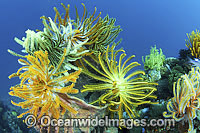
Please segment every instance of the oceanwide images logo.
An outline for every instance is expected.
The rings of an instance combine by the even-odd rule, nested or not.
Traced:
[[[38,123],[36,122],[40,123],[40,125],[48,127],[49,126],[53,126],[58,127],[56,126],[63,127],[85,127],[93,127],[97,126],[104,127],[126,127],[127,129],[131,129],[134,127],[142,126],[140,127],[151,126],[153,127],[158,126],[160,127],[165,126],[175,126],[175,120],[173,119],[153,119],[149,120],[145,119],[111,119],[107,116],[104,117],[106,118],[99,118],[97,117],[93,118],[89,116],[88,118],[67,119],[53,119],[48,116],[44,116],[39,119],[38,121],[34,115],[27,115],[24,121],[27,126],[30,127],[34,126]]]

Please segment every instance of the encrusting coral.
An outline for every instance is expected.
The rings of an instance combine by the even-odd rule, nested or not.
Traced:
[[[200,34],[198,30],[195,31],[197,32],[193,31],[189,34],[187,34],[188,40],[186,40],[186,45],[189,49],[191,51],[191,55],[195,57],[195,58],[199,58],[200,60]]]
[[[139,105],[147,103],[154,103],[149,100],[145,100],[151,98],[155,98],[157,97],[153,95],[153,92],[157,89],[153,86],[158,84],[156,83],[151,83],[143,81],[143,79],[139,77],[134,77],[140,74],[146,74],[142,71],[135,71],[128,75],[129,71],[133,68],[140,65],[138,62],[133,62],[126,66],[127,63],[134,57],[136,57],[134,55],[130,57],[123,63],[122,62],[123,59],[126,55],[123,50],[116,50],[114,53],[114,46],[111,47],[111,54],[109,57],[109,45],[104,53],[99,53],[98,60],[98,61],[101,67],[102,71],[98,69],[89,62],[85,59],[84,61],[99,74],[97,75],[91,72],[87,69],[83,69],[83,72],[88,75],[97,80],[104,82],[104,83],[89,85],[85,85],[84,88],[86,89],[81,90],[81,92],[90,91],[104,91],[106,92],[95,101],[93,103],[99,102],[101,106],[102,105],[108,105],[108,109],[112,112],[118,112],[119,118],[119,119],[123,118],[123,111],[126,111],[130,118],[134,118],[137,114],[135,108]],[[118,63],[117,60],[116,62],[118,52],[124,52],[120,55]]]
[[[15,38],[16,42],[23,46],[26,49],[22,51],[24,52],[33,55],[34,52],[40,50],[48,52],[49,56],[50,63],[55,67],[58,63],[65,47],[67,50],[65,60],[60,68],[63,70],[67,69],[69,70],[73,69],[78,71],[78,68],[73,62],[78,60],[84,55],[105,51],[105,47],[113,42],[117,36],[120,31],[121,31],[120,26],[115,26],[115,19],[107,17],[108,15],[103,19],[100,17],[101,11],[97,17],[94,17],[96,11],[96,7],[93,14],[88,17],[85,6],[83,3],[84,10],[82,18],[80,19],[76,8],[76,13],[77,15],[75,21],[69,17],[69,10],[70,6],[66,7],[63,3],[62,5],[66,11],[64,15],[60,15],[60,14],[56,8],[54,8],[56,14],[54,20],[49,17],[44,17],[46,16],[41,17],[44,27],[43,31],[37,31],[37,32],[30,30],[26,30],[26,37],[23,37],[22,40]],[[18,54],[10,50],[8,50],[11,54],[23,57],[23,55]]]
[[[189,123],[189,127],[188,132],[192,132],[194,130],[193,119],[197,118],[196,117],[196,110],[199,110],[200,108],[200,88],[199,90],[200,82],[200,71],[199,67],[195,68],[191,68],[193,69],[187,74],[180,76],[182,77],[178,79],[177,82],[174,82],[173,91],[174,97],[168,102],[167,107],[167,108],[170,113],[171,114],[167,114],[167,112],[165,112],[164,111],[163,116],[167,118],[171,117],[175,119],[176,121],[180,121],[184,119],[186,119]]]
[[[77,113],[77,111],[73,109],[70,105],[66,104],[59,98],[58,93],[62,93],[67,94],[68,97],[70,97],[68,94],[78,93],[78,90],[73,88],[76,81],[81,71],[81,69],[72,73],[67,76],[57,76],[60,74],[65,72],[66,71],[61,72],[57,72],[65,59],[66,49],[64,49],[64,52],[59,63],[57,67],[50,65],[50,60],[48,59],[48,55],[47,51],[43,52],[44,51],[38,51],[34,52],[34,55],[29,55],[25,56],[28,61],[22,60],[24,59],[18,59],[19,63],[23,65],[17,72],[9,76],[9,78],[15,77],[19,77],[21,79],[21,83],[18,85],[14,86],[10,88],[11,92],[9,92],[10,95],[18,97],[24,100],[26,100],[25,101],[18,103],[11,101],[13,105],[19,106],[24,109],[30,109],[27,111],[19,115],[18,118],[20,118],[24,115],[28,113],[32,114],[38,118],[42,117],[44,115],[48,115],[58,119],[61,115],[63,115],[66,111],[67,110],[75,114]],[[63,84],[71,83],[69,82],[73,82],[68,86],[63,87]],[[21,71],[25,71],[22,74]]]

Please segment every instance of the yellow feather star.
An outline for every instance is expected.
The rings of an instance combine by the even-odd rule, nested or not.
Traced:
[[[200,35],[199,30],[196,30],[196,32],[194,31],[191,32],[191,34],[187,34],[188,40],[186,40],[186,45],[189,49],[191,53],[191,55],[195,57],[195,58],[199,58],[200,60]]]
[[[197,108],[199,111],[200,107],[200,88],[199,90],[200,82],[200,71],[199,67],[195,68],[192,68],[188,75],[186,74],[182,76],[174,84],[173,89],[174,97],[168,102],[167,107],[167,108],[170,113],[171,114],[167,114],[167,112],[165,112],[164,111],[163,116],[167,118],[171,117],[178,121],[182,120],[186,118],[189,122],[189,127],[188,131],[193,131],[193,119],[197,118],[196,117],[196,112]]]
[[[100,53],[98,57],[100,66],[101,66],[102,70],[103,71],[101,71],[92,65],[91,63],[84,59],[84,61],[98,73],[98,75],[95,74],[86,69],[83,69],[83,72],[91,77],[100,81],[102,81],[105,83],[90,85],[85,85],[83,90],[80,92],[91,91],[100,91],[105,90],[106,92],[97,100],[92,103],[99,102],[104,105],[108,103],[108,107],[111,112],[118,112],[119,116],[119,119],[121,119],[123,115],[123,110],[125,110],[129,116],[131,118],[135,117],[137,113],[136,114],[135,108],[139,105],[147,103],[153,103],[150,101],[144,99],[155,98],[157,97],[151,94],[157,89],[152,86],[153,85],[157,85],[157,83],[150,83],[143,81],[143,79],[139,77],[135,77],[139,74],[145,74],[144,71],[136,71],[132,73],[129,75],[127,75],[130,70],[135,67],[141,65],[137,62],[133,62],[126,66],[127,63],[134,57],[136,57],[134,55],[130,57],[122,64],[122,60],[126,55],[123,50],[119,50],[115,51],[113,45],[111,48],[111,55],[109,55],[109,46],[108,46],[106,51],[102,54]],[[120,55],[118,63],[116,60],[117,55],[120,51],[124,53]]]
[[[67,110],[75,114],[78,112],[69,105],[64,104],[57,94],[60,93],[68,94],[72,93],[78,93],[78,90],[73,88],[76,81],[81,71],[81,69],[75,72],[70,74],[67,76],[58,76],[67,71],[59,72],[58,71],[59,69],[64,60],[66,52],[66,48],[62,57],[57,67],[56,68],[51,65],[49,60],[47,51],[43,52],[44,51],[38,51],[34,52],[34,56],[30,55],[25,56],[28,61],[21,59],[18,60],[20,64],[25,65],[16,72],[8,77],[10,78],[18,76],[21,80],[20,84],[10,88],[11,92],[8,93],[12,96],[16,96],[26,101],[18,103],[11,101],[13,105],[19,106],[24,109],[30,109],[24,113],[21,114],[17,117],[19,118],[23,117],[24,114],[30,113],[39,118],[44,115],[49,115],[53,117],[54,118],[59,118],[61,113],[62,116],[65,112]],[[66,87],[62,87],[61,85],[66,84],[69,82],[74,82],[70,85]],[[19,72],[24,71],[23,74]]]

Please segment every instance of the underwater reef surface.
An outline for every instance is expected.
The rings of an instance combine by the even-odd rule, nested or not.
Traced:
[[[0,117],[1,121],[0,126],[0,132],[5,133],[3,132],[8,133],[8,132],[13,133],[22,133],[26,132],[29,133],[33,133],[38,132],[33,128],[26,128],[28,127],[24,124],[23,119],[18,119],[17,116],[18,115],[23,112],[22,111],[22,110],[18,108],[16,108],[10,104],[9,105],[10,101],[7,99],[5,101],[5,99],[0,101]]]
[[[200,74],[199,70],[200,64],[200,35],[198,30],[193,31],[189,34],[185,44],[188,49],[181,49],[178,58],[164,56],[165,52],[155,46],[150,49],[150,54],[145,56],[143,60],[144,71],[135,69],[141,65],[134,59],[135,55],[126,57],[126,50],[122,48],[118,50],[116,46],[120,45],[121,39],[117,41],[117,36],[122,30],[119,25],[115,25],[116,19],[107,16],[101,19],[101,12],[97,13],[96,8],[93,13],[87,14],[87,9],[83,3],[83,11],[80,15],[76,9],[76,16],[70,17],[70,5],[61,4],[65,12],[59,12],[57,8],[54,8],[55,14],[54,18],[42,16],[43,30],[26,30],[26,36],[21,39],[15,38],[15,41],[23,47],[22,54],[9,49],[8,52],[13,55],[19,57],[18,62],[21,66],[16,72],[10,75],[9,78],[20,78],[20,83],[10,87],[9,95],[14,97],[11,101],[12,105],[9,105],[4,102],[0,102],[0,116],[3,121],[0,125],[0,132],[73,132],[77,133],[86,132],[105,132],[109,133],[126,132],[142,132],[146,133],[159,132],[199,132],[200,127],[199,123],[200,97]],[[162,126],[140,126],[129,128],[128,125],[120,125],[112,127],[102,126],[80,126],[76,127],[70,126],[63,127],[53,126],[44,126],[39,122],[43,116],[48,116],[52,119],[64,119],[93,118],[97,117],[102,119],[107,117],[118,120],[129,119],[146,119],[148,123],[152,119],[162,119],[171,118],[175,120],[175,126],[166,125]],[[29,114],[35,115],[36,121],[34,127],[29,127],[25,124],[24,119]]]

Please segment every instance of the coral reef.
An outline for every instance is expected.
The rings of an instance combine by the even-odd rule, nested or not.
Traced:
[[[10,106],[8,102],[4,99],[5,100],[0,101],[0,120],[1,118],[0,127],[0,132],[4,133],[11,132],[24,133],[22,132],[32,133],[37,131],[33,128],[30,128],[28,129],[25,124],[24,124],[22,119],[19,119],[16,117],[19,112],[19,111],[14,108],[14,106]]]
[[[178,79],[179,78],[186,73],[188,73],[190,69],[182,62],[186,62],[186,60],[174,58],[167,58],[165,62],[164,63],[167,67],[168,65],[168,71],[164,74],[163,72],[163,74],[168,80],[169,86],[169,90],[171,90],[170,92],[172,93],[172,91],[171,89],[173,85],[173,83],[177,81]]]
[[[15,38],[15,41],[22,46],[24,55],[8,50],[11,54],[22,58],[17,61],[23,66],[16,72],[10,75],[8,78],[19,77],[20,83],[11,87],[9,94],[13,96],[10,104],[22,107],[9,110],[0,103],[0,117],[8,123],[0,123],[0,132],[13,132],[15,127],[18,132],[22,132],[23,127],[25,132],[111,132],[144,132],[148,133],[155,132],[186,132],[199,131],[200,127],[198,121],[200,118],[200,95],[199,85],[200,73],[200,61],[194,58],[200,58],[199,31],[197,30],[187,35],[186,45],[189,49],[179,51],[179,58],[170,57],[166,58],[161,48],[151,47],[150,54],[142,58],[145,71],[141,70],[132,71],[136,67],[141,65],[137,62],[131,62],[135,55],[126,58],[125,50],[121,49],[114,49],[122,41],[115,42],[115,39],[122,30],[120,27],[115,25],[115,19],[108,16],[101,18],[101,12],[96,15],[96,7],[92,14],[87,15],[87,10],[83,3],[83,12],[80,18],[77,8],[75,18],[70,16],[70,6],[61,4],[64,9],[65,13],[60,13],[57,8],[54,8],[55,14],[54,18],[42,16],[43,30],[26,30],[26,36],[21,39]],[[106,118],[117,118],[118,121],[133,118],[146,119],[147,123],[152,119],[162,119],[171,117],[177,121],[175,126],[165,125],[161,127],[145,126],[135,127],[129,130],[127,125],[120,125],[113,127],[103,127],[99,126],[93,127],[89,125],[84,127],[80,126],[49,126],[45,127],[38,121],[29,131],[22,122],[22,118],[32,113],[39,121],[43,115],[47,115],[51,118],[71,119]],[[185,125],[179,124],[186,121]]]
[[[161,75],[162,78],[158,81],[159,85],[158,87],[158,91],[156,91],[161,93],[156,95],[158,95],[158,98],[165,99],[168,97],[169,97],[169,95],[163,95],[166,94],[170,94],[170,98],[171,97],[173,96],[173,90],[170,88],[173,88],[173,83],[177,81],[181,76],[189,72],[191,68],[191,66],[188,62],[188,57],[190,57],[190,51],[182,49],[181,49],[179,53],[179,58],[170,57],[166,58],[163,64],[163,66],[160,71]]]

